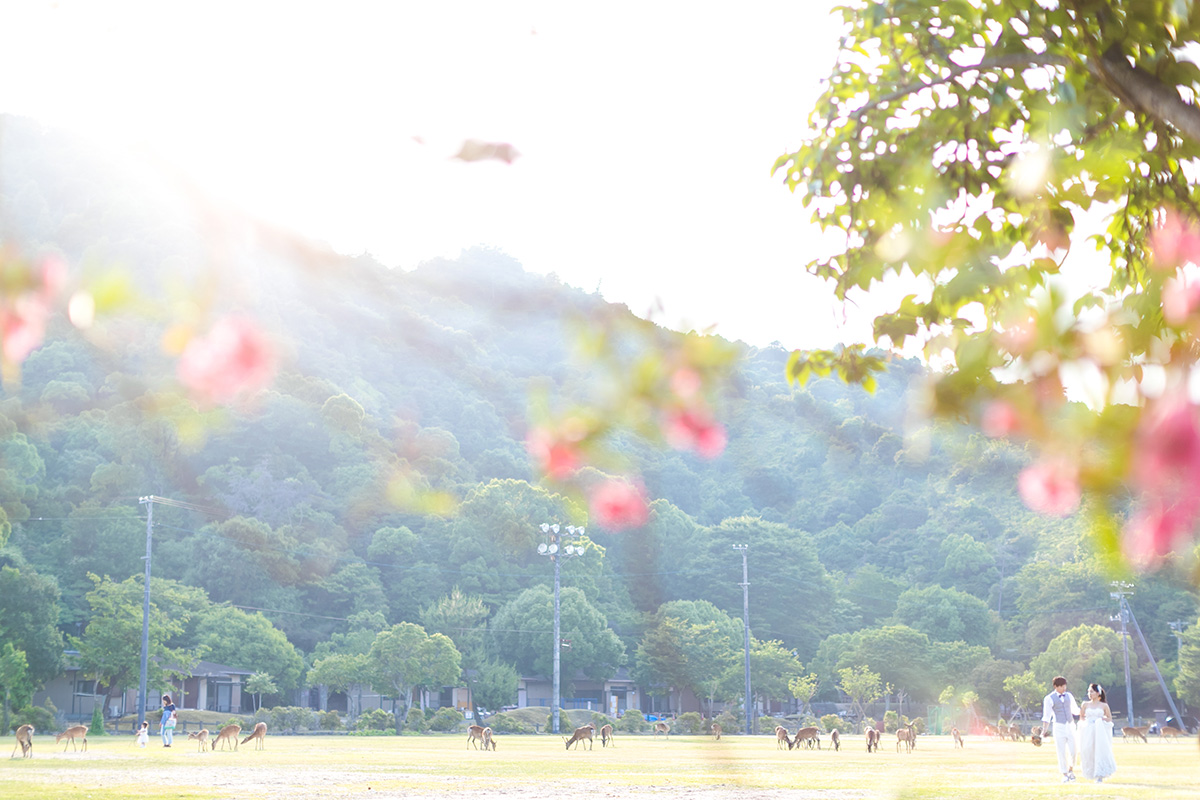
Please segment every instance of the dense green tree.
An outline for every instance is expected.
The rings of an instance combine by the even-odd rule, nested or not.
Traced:
[[[478,707],[495,710],[517,703],[519,676],[511,665],[499,661],[489,660],[481,664],[476,671],[476,676],[472,684],[474,700]]]
[[[16,648],[11,641],[5,641],[0,648],[0,726],[0,730],[6,732],[10,731],[10,712],[15,707],[21,707],[32,693],[33,685],[30,679],[28,666],[24,651]],[[0,627],[0,636],[5,632]]]
[[[857,717],[863,725],[869,724],[865,707],[881,697],[885,688],[879,674],[873,672],[868,668],[862,665],[854,667],[848,667],[838,670],[838,686],[850,699],[855,709]]]
[[[1174,681],[1174,687],[1181,700],[1193,707],[1200,707],[1200,620],[1195,620],[1183,634],[1179,652],[1179,669]]]
[[[69,636],[70,643],[79,653],[79,663],[83,672],[95,678],[98,684],[107,687],[108,696],[133,684],[139,678],[142,631],[142,582],[140,578],[130,578],[120,583],[91,575],[94,589],[85,596],[92,614],[80,637]],[[178,589],[169,582],[154,578],[151,585],[149,639],[148,688],[163,687],[171,680],[187,676],[198,657],[196,650],[168,646],[168,641],[184,632],[190,619],[183,603],[175,602]],[[176,613],[169,613],[163,608],[172,606]]]
[[[791,696],[789,687],[790,681],[801,674],[802,666],[794,652],[777,640],[767,641],[752,639],[750,652],[751,682],[752,691],[756,696],[765,700],[784,700]]]
[[[333,691],[347,693],[347,712],[353,720],[362,712],[361,699],[362,690],[370,686],[373,679],[372,666],[367,653],[330,653],[315,660],[306,677],[309,686],[324,686]]]
[[[1053,677],[1061,675],[1067,678],[1069,685],[1081,686],[1091,682],[1097,682],[1107,687],[1123,686],[1123,651],[1119,636],[1109,628],[1098,625],[1081,625],[1065,631],[1051,641],[1044,652],[1031,660],[1030,667],[1043,686],[1050,686]],[[1132,662],[1136,653],[1131,652],[1130,657]]]
[[[372,645],[368,658],[374,688],[381,693],[396,698],[395,727],[397,734],[401,734],[413,703],[413,691],[418,687],[439,688],[457,683],[461,673],[461,657],[451,641],[441,634],[430,635],[418,625],[405,622],[380,632]]]
[[[961,591],[935,586],[909,589],[899,596],[895,615],[896,621],[927,634],[933,640],[946,642],[961,641],[978,645],[990,645],[993,641],[995,624],[985,603],[976,597]]]
[[[64,639],[59,627],[59,591],[55,581],[39,574],[27,566],[21,570],[4,564],[0,569],[0,627],[5,640],[24,653],[28,670],[28,680],[36,689],[58,675],[62,664]],[[6,559],[0,551],[0,565]]]
[[[197,624],[196,641],[203,650],[208,660],[268,675],[279,689],[286,690],[297,687],[303,667],[303,659],[300,653],[284,634],[260,613],[249,613],[233,607],[221,606],[202,614]],[[274,691],[262,690],[268,694]]]
[[[591,680],[607,680],[615,674],[616,669],[624,663],[625,654],[621,641],[607,625],[606,620],[578,588],[568,587],[560,590],[560,624],[561,638],[570,644],[560,650],[560,667],[564,694],[570,697],[572,677],[580,670]],[[520,593],[496,612],[492,625],[497,655],[526,675],[550,675],[552,671],[553,647],[553,593],[547,586],[535,586]]]

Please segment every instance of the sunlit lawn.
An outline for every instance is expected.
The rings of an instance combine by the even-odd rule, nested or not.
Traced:
[[[1068,787],[1059,782],[1053,748],[969,738],[965,750],[953,751],[949,737],[920,737],[915,752],[896,754],[891,735],[877,753],[867,754],[861,737],[845,737],[841,751],[777,751],[772,737],[670,737],[618,735],[615,747],[566,752],[560,738],[549,736],[497,736],[498,752],[480,752],[466,747],[466,734],[404,737],[268,736],[264,752],[248,746],[236,752],[197,753],[195,743],[182,738],[168,751],[154,737],[144,751],[128,736],[91,739],[88,753],[63,752],[50,737],[35,737],[34,759],[6,759],[0,767],[0,798],[311,798],[368,797],[439,798],[471,794],[520,796],[525,799],[619,797],[642,794],[658,797],[817,798],[1040,798],[1045,797],[1200,798],[1200,755],[1194,738],[1187,742],[1115,743],[1119,773],[1102,786],[1080,780]],[[0,739],[11,752],[13,738]]]

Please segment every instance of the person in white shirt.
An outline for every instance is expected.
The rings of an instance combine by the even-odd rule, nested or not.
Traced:
[[[1067,691],[1066,677],[1058,676],[1053,679],[1053,690],[1044,698],[1042,720],[1046,730],[1052,730],[1055,743],[1059,767],[1064,783],[1075,780],[1074,767],[1077,754],[1076,731],[1074,718],[1080,714],[1079,706],[1071,693]]]

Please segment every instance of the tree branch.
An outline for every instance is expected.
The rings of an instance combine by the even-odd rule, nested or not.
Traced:
[[[1115,46],[1105,52],[1092,71],[1112,89],[1119,99],[1133,109],[1170,125],[1182,135],[1196,143],[1200,143],[1200,108],[1185,102],[1173,87],[1162,82],[1141,68],[1130,64],[1123,53]]]

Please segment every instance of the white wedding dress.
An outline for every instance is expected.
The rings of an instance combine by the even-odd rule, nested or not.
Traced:
[[[1086,779],[1103,779],[1115,773],[1116,769],[1112,746],[1112,723],[1104,720],[1102,708],[1087,708],[1080,729],[1080,756],[1082,772]]]

